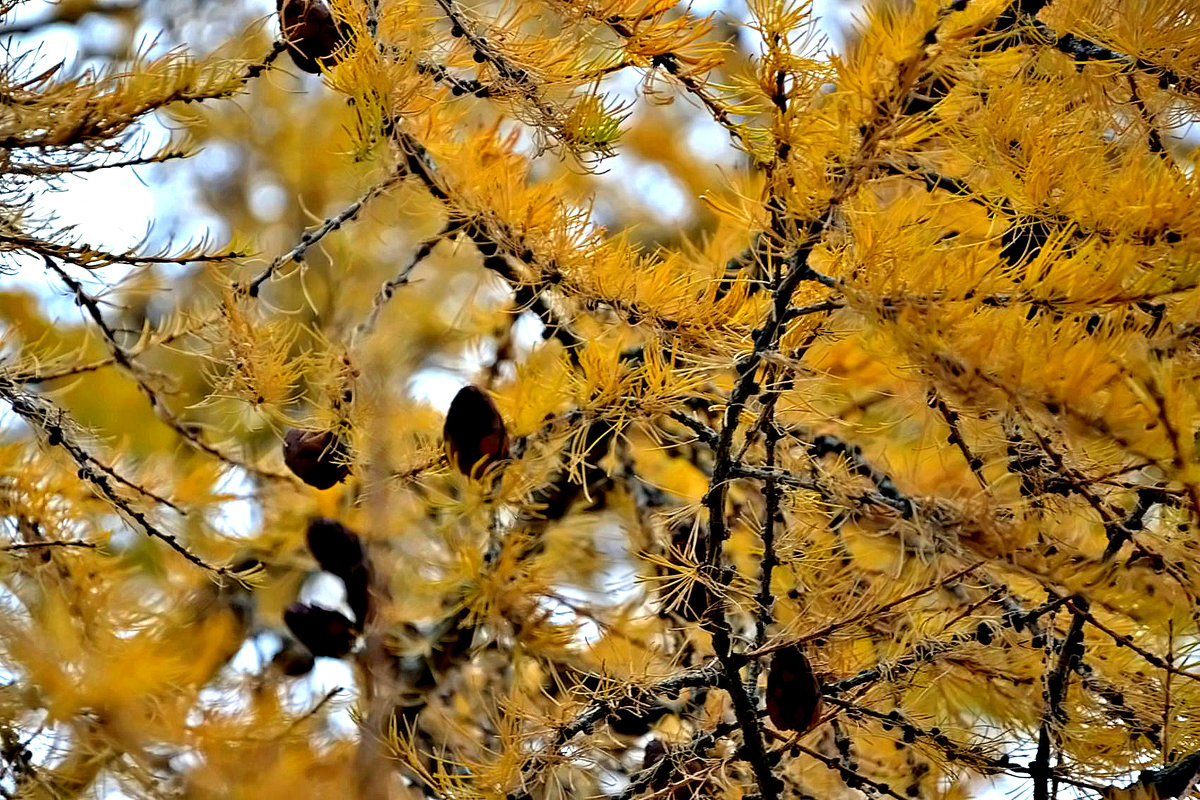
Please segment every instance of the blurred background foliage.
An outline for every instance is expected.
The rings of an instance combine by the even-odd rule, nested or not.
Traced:
[[[918,3],[822,8],[765,0],[687,5],[661,0],[489,2],[334,0],[355,38],[327,73],[306,75],[279,48],[275,10],[258,3],[64,1],[0,4],[6,12],[0,246],[4,417],[0,621],[0,790],[13,797],[594,797],[634,793],[676,797],[962,797],[1001,791],[1093,793],[1182,793],[1158,775],[1195,777],[1197,531],[1196,396],[1200,244],[1193,127],[1200,100],[1198,9],[1186,0]],[[310,661],[282,618],[295,601],[346,608],[343,584],[314,562],[305,534],[313,517],[335,518],[363,536],[371,570],[373,605],[352,655]],[[513,462],[469,481],[442,460],[443,412],[466,382],[490,391],[514,441]],[[791,735],[738,707],[736,683],[757,712],[771,652],[804,642],[827,694],[819,726]],[[290,426],[346,431],[353,475],[326,492],[303,485],[284,467],[280,440]],[[795,309],[776,340],[762,338],[778,302]],[[147,193],[102,176],[114,171],[146,181]],[[804,268],[809,277],[784,296],[784,275]],[[762,781],[765,762],[784,788]]]

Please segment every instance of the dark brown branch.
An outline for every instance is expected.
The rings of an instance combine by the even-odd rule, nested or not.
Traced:
[[[1174,86],[1179,92],[1192,95],[1200,95],[1200,80],[1180,74],[1166,67],[1142,58],[1132,57],[1069,33],[1059,36],[1045,23],[1035,20],[1033,28],[1041,39],[1030,39],[1039,45],[1049,41],[1055,48],[1081,62],[1091,61],[1115,62],[1135,69],[1157,79],[1164,88]]]
[[[1159,133],[1155,116],[1147,107],[1138,90],[1136,77],[1130,72],[1126,77],[1129,85],[1131,101],[1146,124],[1148,129],[1148,147],[1151,152],[1161,157],[1169,164],[1174,164],[1167,150]]]
[[[263,270],[247,283],[238,284],[235,288],[237,293],[253,297],[257,296],[263,283],[273,278],[280,268],[293,261],[299,262],[303,260],[307,251],[318,243],[326,236],[354,219],[371,200],[387,191],[401,181],[408,174],[403,170],[396,170],[386,178],[372,186],[357,199],[337,213],[323,221],[321,225],[304,232],[295,246],[278,256]]]
[[[65,429],[66,414],[41,397],[23,392],[7,379],[0,378],[0,395],[22,419],[46,436],[47,440],[66,451],[77,465],[80,478],[84,480],[124,518],[147,535],[163,542],[190,562],[219,576],[233,574],[229,568],[213,566],[181,544],[176,536],[162,531],[141,511],[135,508],[113,488],[107,475],[94,467],[94,459]],[[51,436],[51,430],[57,430],[57,435]]]
[[[776,478],[770,477],[763,483],[764,509],[760,535],[763,552],[761,556],[754,645],[758,649],[765,644],[768,626],[774,618],[774,598],[771,588],[774,567],[779,563],[775,545],[775,525],[784,522],[780,506],[782,496]],[[777,445],[784,435],[775,421],[775,410],[783,389],[773,384],[780,379],[776,371],[763,404],[762,417],[762,426],[765,430],[764,437],[765,460],[767,469],[775,469]]]
[[[354,330],[351,337],[351,347],[371,334],[385,305],[389,302],[398,288],[408,283],[409,276],[419,263],[429,256],[438,243],[447,238],[452,238],[463,225],[461,221],[451,221],[439,232],[421,242],[407,264],[392,278],[384,282],[376,296],[369,314]]]
[[[667,52],[652,57],[652,64],[656,67],[661,67],[677,81],[708,111],[711,116],[727,133],[735,143],[748,153],[752,150],[749,142],[726,108],[722,105],[705,90],[703,83],[694,76],[685,71],[683,63],[675,53]],[[609,16],[603,20],[613,31],[626,40],[634,39],[637,34],[636,29],[630,26],[627,20],[616,16]]]
[[[1067,598],[1066,603],[1073,613],[1084,619],[1090,624],[1110,637],[1119,646],[1128,647],[1131,651],[1136,653],[1152,665],[1169,673],[1195,681],[1200,681],[1200,674],[1194,673],[1175,666],[1163,658],[1135,644],[1131,638],[1115,631],[1100,621],[1083,605],[1077,599]]]
[[[1079,613],[1075,613],[1065,638],[1060,644],[1061,649],[1054,669],[1047,674],[1045,689],[1045,706],[1043,710],[1035,759],[1030,768],[1030,773],[1034,783],[1034,800],[1049,800],[1050,761],[1052,745],[1058,746],[1059,731],[1067,719],[1064,706],[1071,672],[1083,655],[1083,631],[1084,617]],[[1086,602],[1079,598],[1074,598],[1071,605],[1086,609]]]
[[[928,388],[928,404],[939,412],[949,431],[948,441],[958,449],[966,462],[969,469],[984,492],[989,492],[988,482],[982,472],[983,461],[971,451],[964,438],[959,425],[960,417],[959,412],[951,408],[932,385]]]
[[[1004,773],[1029,776],[1033,769],[1011,761],[1006,754],[992,756],[978,747],[955,742],[938,728],[924,729],[898,710],[882,712],[835,697],[828,697],[825,701],[844,710],[846,716],[852,719],[868,717],[881,723],[885,731],[894,728],[899,731],[901,740],[905,743],[923,741],[939,750],[948,760],[985,775]],[[1056,768],[1052,772],[1055,780],[1082,788],[1097,790],[1101,788],[1098,784],[1071,778]]]
[[[885,794],[897,800],[912,800],[897,793],[887,784],[875,781],[847,767],[841,760],[824,755],[808,747],[795,742],[790,744],[791,747],[818,761],[830,769],[838,772],[850,788],[860,788],[864,786],[870,786],[877,794]]]

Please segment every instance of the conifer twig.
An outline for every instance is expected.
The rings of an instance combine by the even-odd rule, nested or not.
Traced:
[[[282,733],[277,736],[275,740],[281,740],[306,721],[314,717],[327,705],[336,697],[345,690],[340,687],[334,687],[329,690],[310,708],[301,715],[291,721]]]
[[[1161,157],[1169,164],[1174,164],[1167,150],[1159,133],[1155,116],[1147,107],[1139,92],[1136,80],[1132,72],[1126,74],[1130,92],[1131,101],[1147,125],[1148,131],[1148,147],[1151,152]]]
[[[1186,678],[1195,681],[1200,681],[1200,675],[1180,668],[1151,652],[1134,643],[1131,638],[1116,631],[1101,622],[1084,606],[1074,598],[1067,598],[1066,603],[1073,613],[1084,619],[1090,624],[1107,635],[1114,640],[1118,646],[1129,648],[1132,652],[1136,653],[1153,666],[1171,674]]]
[[[1039,38],[1033,39],[1035,43],[1042,44],[1048,41],[1056,48],[1080,61],[1116,62],[1135,69],[1155,78],[1185,94],[1200,95],[1200,80],[1180,74],[1169,68],[1152,62],[1146,59],[1121,53],[1089,40],[1070,33],[1059,35],[1047,24],[1038,20],[1033,20],[1033,28]]]
[[[421,242],[408,262],[395,276],[384,282],[374,299],[371,310],[365,319],[353,331],[350,341],[351,348],[372,332],[384,307],[391,299],[398,288],[408,283],[409,276],[419,263],[429,256],[438,243],[447,238],[453,237],[456,232],[463,227],[464,223],[453,219],[437,233]]]
[[[117,365],[127,370],[139,390],[145,397],[159,419],[193,447],[224,462],[267,478],[289,480],[288,476],[277,474],[247,463],[224,452],[204,440],[194,428],[181,422],[173,411],[160,398],[157,391],[146,379],[143,368],[119,342],[114,331],[105,320],[97,300],[85,291],[81,283],[48,257],[44,257],[45,263],[73,293],[78,304],[85,309],[99,330]]]
[[[34,253],[44,260],[54,259],[89,270],[117,264],[132,265],[169,264],[184,264],[194,262],[221,262],[242,258],[244,254],[237,252],[215,253],[207,254],[199,252],[177,255],[150,255],[138,253],[132,250],[121,253],[114,253],[98,249],[86,244],[64,244],[41,239],[30,235],[18,233],[0,233],[0,245],[5,245],[4,250],[22,250]]]
[[[982,472],[983,461],[971,451],[964,438],[959,424],[960,418],[959,412],[951,408],[940,395],[934,386],[930,385],[928,392],[928,404],[936,409],[949,430],[949,442],[959,450],[967,464],[968,468],[984,492],[989,492],[988,482]]]
[[[848,767],[839,759],[827,756],[797,742],[789,742],[790,747],[803,753],[823,764],[829,769],[837,771],[846,781],[847,786],[854,788],[861,786],[869,786],[878,794],[885,794],[897,800],[911,800],[891,789],[888,784],[875,781]]]
[[[713,119],[725,130],[732,140],[746,151],[750,153],[750,146],[743,133],[727,109],[708,93],[701,82],[684,70],[683,63],[675,53],[667,52],[653,56],[651,60],[654,67],[661,67],[669,74],[706,109]],[[626,40],[633,40],[638,33],[620,16],[607,15],[603,20],[613,31]]]
[[[804,635],[797,640],[771,645],[760,645],[745,654],[749,658],[757,658],[799,643],[809,642],[826,638],[832,633],[860,622],[884,614],[892,609],[944,587],[948,584],[974,572],[984,566],[984,562],[980,561],[957,571],[931,584],[903,595],[895,599],[829,624]]]
[[[267,70],[287,49],[287,44],[281,39],[274,41],[268,53],[259,61],[248,66],[245,73],[245,79],[247,82],[257,77]]]
[[[541,752],[533,754],[522,773],[522,786],[529,786],[542,766],[556,757],[560,750],[577,735],[589,732],[612,713],[616,708],[613,702],[608,700],[598,700],[574,717],[571,721],[555,730]],[[682,672],[658,682],[639,691],[639,695],[645,696],[674,694],[684,689],[714,686],[720,681],[723,673],[719,665],[711,663],[704,667]],[[532,797],[529,790],[510,794],[508,800],[528,800]]]
[[[0,546],[0,552],[7,552],[33,549],[62,547],[63,548],[77,548],[96,549],[99,547],[98,543],[84,540],[49,540],[37,542],[24,542],[16,543]]]
[[[552,336],[560,341],[573,365],[579,366],[577,349],[584,342],[553,310],[545,298],[542,287],[522,280],[506,259],[510,257],[522,261],[534,262],[535,257],[529,249],[517,252],[510,242],[511,236],[492,235],[488,221],[482,214],[467,214],[468,218],[463,224],[465,231],[480,252],[485,268],[497,273],[509,284],[518,305],[534,312],[545,327],[545,335]],[[443,180],[424,147],[416,138],[402,129],[402,124],[398,119],[393,125],[393,140],[403,156],[397,173],[416,176],[434,198],[445,204],[452,218],[462,216],[467,213],[443,184]]]
[[[539,86],[530,76],[527,70],[513,65],[501,54],[497,48],[475,29],[467,20],[464,13],[455,0],[436,0],[452,27],[452,35],[466,41],[472,50],[474,59],[479,62],[490,64],[500,78],[502,83],[488,87],[488,96],[493,96],[503,89],[504,83],[512,84],[534,108],[557,136],[562,137],[557,122],[560,115],[542,96]]]
[[[956,634],[944,640],[930,639],[919,642],[905,656],[864,669],[854,675],[825,684],[822,688],[822,695],[835,695],[845,693],[864,685],[873,683],[882,679],[897,679],[923,665],[934,661],[965,645],[976,641],[973,632]]]
[[[5,377],[16,383],[27,384],[40,384],[93,372],[118,364],[116,357],[111,355],[84,363],[49,371],[32,371],[12,372]],[[169,344],[181,338],[197,334],[213,325],[219,318],[215,315],[210,315],[197,323],[187,325],[176,331],[149,342],[148,347]],[[145,349],[137,351],[129,350],[126,354],[131,358],[136,358],[145,353]]]
[[[303,260],[307,251],[318,243],[326,236],[354,219],[370,201],[387,191],[400,182],[408,174],[403,170],[395,170],[389,176],[374,184],[354,201],[316,227],[304,232],[297,243],[289,250],[279,255],[255,277],[248,282],[238,284],[235,288],[236,293],[256,297],[262,284],[271,279],[285,265],[293,261],[299,262]]]
[[[689,741],[679,747],[671,748],[654,764],[640,772],[620,794],[618,800],[633,800],[649,789],[669,783],[681,763],[712,748],[718,740],[727,736],[737,729],[737,725],[730,723],[720,723],[711,730],[698,733]]]
[[[162,531],[141,511],[135,508],[113,488],[107,475],[95,468],[93,458],[64,428],[65,412],[52,406],[43,398],[23,392],[8,380],[0,378],[0,395],[20,417],[70,455],[78,467],[79,477],[84,480],[122,516],[152,538],[160,540],[195,565],[219,577],[230,573],[229,568],[212,565],[180,543],[177,536]]]
[[[1066,722],[1066,713],[1063,706],[1066,698],[1069,678],[1075,664],[1080,660],[1083,649],[1083,629],[1084,617],[1079,613],[1075,613],[1065,638],[1062,642],[1057,662],[1053,670],[1047,674],[1045,685],[1045,705],[1043,710],[1035,759],[1030,768],[1030,773],[1034,783],[1034,800],[1049,800],[1049,789],[1051,746],[1058,743],[1060,727]],[[1075,597],[1073,605],[1086,608],[1085,601]]]
[[[776,478],[770,477],[764,483],[764,509],[760,532],[763,553],[761,557],[755,626],[754,646],[758,648],[765,644],[768,626],[774,618],[774,598],[771,587],[774,568],[778,562],[775,544],[775,524],[783,520],[780,508],[781,495]],[[775,421],[775,410],[782,391],[772,383],[779,380],[778,369],[767,373],[774,377],[763,404],[761,426],[764,430],[765,463],[768,469],[775,468],[778,442],[783,438],[783,433]]]

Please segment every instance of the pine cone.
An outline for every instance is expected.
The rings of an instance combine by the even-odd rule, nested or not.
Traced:
[[[349,42],[351,30],[349,26],[337,20],[324,0],[277,0],[277,9],[283,41],[288,45],[288,52],[297,67],[312,74],[319,74],[322,67],[328,69],[336,65],[342,52]]]
[[[369,599],[370,575],[365,552],[360,537],[342,524],[332,519],[320,517],[310,520],[307,532],[307,543],[310,551],[322,569],[340,578],[345,586],[347,602],[354,614],[355,622],[360,630],[365,624]]]
[[[317,517],[310,520],[306,534],[308,548],[322,569],[344,580],[356,568],[362,566],[365,555],[360,537],[345,526],[333,519],[322,517]]]
[[[509,439],[503,419],[488,394],[476,386],[466,386],[457,394],[452,402],[446,417],[443,434],[449,460],[460,472],[470,477],[477,477],[490,466],[507,458],[509,450]]]
[[[801,647],[797,645],[774,653],[768,674],[766,692],[766,706],[769,718],[776,729],[806,732],[818,722],[822,708],[821,685]]]
[[[349,653],[356,639],[354,623],[338,611],[299,603],[295,603],[288,607],[283,616],[285,623],[297,640],[316,656],[340,658]]]
[[[319,489],[327,489],[344,480],[350,473],[350,455],[348,446],[333,431],[310,431],[294,428],[285,435],[283,450],[285,464],[304,482]]]

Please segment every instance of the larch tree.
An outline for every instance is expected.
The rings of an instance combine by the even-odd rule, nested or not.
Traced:
[[[805,2],[749,0],[706,15],[673,0],[280,0],[279,6],[69,0],[30,17],[8,0],[5,65],[0,74],[0,358],[0,581],[0,793],[7,797],[294,798],[958,798],[989,793],[1152,800],[1185,796],[1200,769],[1200,183],[1180,131],[1200,115],[1200,7],[1188,0],[910,0],[867,4],[844,46],[828,48]],[[129,251],[87,241],[52,214],[54,194],[83,173],[122,169],[172,181],[147,240]],[[30,48],[48,24],[79,31],[99,19],[111,33],[81,64],[51,63]]]

